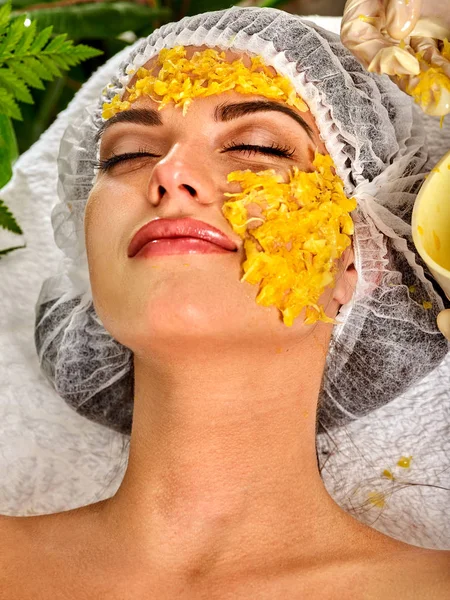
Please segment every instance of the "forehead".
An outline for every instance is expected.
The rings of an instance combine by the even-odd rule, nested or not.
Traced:
[[[257,96],[253,94],[245,94],[234,91],[230,91],[220,94],[213,95],[205,98],[198,98],[193,100],[198,105],[200,102],[206,110],[214,104],[218,104],[226,101],[235,102],[240,100],[265,100],[265,96]],[[226,62],[231,63],[238,59],[242,59],[243,64],[247,67],[251,67],[251,59],[252,55],[242,51],[231,50],[229,49],[225,50],[219,47],[210,47],[206,45],[199,46],[185,46],[186,54],[186,58],[189,59],[197,52],[201,52],[209,49],[213,49],[220,53],[224,52]],[[319,131],[314,118],[309,109],[305,112],[293,107],[289,107],[300,116],[311,128],[318,137],[320,136]],[[149,70],[153,68],[152,74],[157,76],[162,66],[158,64],[159,52],[143,65],[144,68]],[[136,108],[139,107],[151,106],[157,109],[157,104],[149,97],[143,96],[136,100],[133,104]],[[269,65],[265,65],[273,76],[278,75],[276,69]],[[132,88],[138,79],[136,74],[130,81],[127,87]],[[130,94],[128,91],[125,91],[122,100],[127,100]],[[284,104],[283,100],[278,100],[277,102]],[[163,108],[169,108],[170,104]]]
[[[213,49],[220,53],[225,52],[225,61],[231,63],[238,59],[242,58],[243,63],[247,67],[251,67],[251,57],[248,53],[228,49],[224,50],[218,47],[214,47]],[[159,55],[158,53],[146,62],[143,67],[150,70],[153,66],[155,68],[152,74],[156,76],[160,72],[161,66],[157,64]],[[187,59],[190,60],[195,52],[201,52],[212,48],[208,47],[210,46],[203,45],[199,46],[185,46]],[[136,83],[137,76],[134,76],[130,81],[127,87],[131,87]],[[267,66],[272,75],[277,75],[276,69],[268,65]],[[125,100],[128,95],[127,91],[123,99]]]

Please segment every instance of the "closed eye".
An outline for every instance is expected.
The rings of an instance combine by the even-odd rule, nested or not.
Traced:
[[[284,158],[289,158],[294,154],[295,150],[274,143],[270,146],[266,146],[245,144],[236,144],[232,143],[224,147],[221,151],[222,153],[232,151],[247,152],[249,156],[259,153]],[[101,160],[95,163],[94,167],[102,172],[106,172],[112,169],[116,164],[143,157],[157,158],[161,155],[143,151],[137,151],[139,152],[125,153],[118,155],[113,154],[110,158]]]
[[[244,152],[248,152],[249,157],[253,154],[259,153],[274,156],[278,156],[284,158],[290,158],[294,154],[295,150],[274,143],[270,146],[266,146],[245,144],[235,144],[233,143],[227,146],[220,152],[239,151]]]
[[[110,158],[101,160],[95,163],[94,167],[102,172],[105,172],[111,169],[116,164],[137,158],[144,157],[148,157],[157,158],[161,156],[152,153],[139,151],[140,152],[125,153],[118,155],[113,154]]]

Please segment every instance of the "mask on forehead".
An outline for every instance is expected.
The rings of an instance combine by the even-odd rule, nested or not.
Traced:
[[[190,60],[186,58],[186,50],[183,46],[160,50],[157,63],[149,70],[142,67],[136,73],[137,80],[132,87],[126,87],[129,97],[123,102],[117,93],[110,103],[103,103],[102,119],[108,119],[116,113],[128,109],[140,96],[148,96],[158,103],[160,110],[170,102],[182,107],[184,115],[193,99],[215,95],[230,91],[246,94],[258,94],[270,99],[282,100],[304,112],[308,110],[307,105],[298,96],[290,81],[285,77],[272,74],[259,56],[251,56],[251,64],[248,68],[240,58],[230,63],[225,59],[225,52],[220,53],[213,49],[195,52]],[[159,67],[157,75],[152,74]]]
[[[312,324],[319,320],[335,324],[335,320],[326,315],[323,306],[317,304],[326,287],[335,284],[336,262],[351,243],[350,236],[353,232],[353,222],[348,213],[356,208],[356,201],[347,199],[344,193],[342,180],[336,175],[332,159],[317,153],[313,164],[317,171],[305,174],[294,167],[289,174],[289,182],[285,184],[283,176],[272,170],[252,174],[251,170],[231,172],[227,180],[242,183],[242,192],[224,194],[232,199],[223,206],[223,213],[235,231],[245,242],[244,274],[241,280],[261,287],[255,302],[264,306],[274,305],[282,312],[284,325],[291,326],[305,307],[305,324]],[[140,98],[147,96],[159,104],[158,110],[172,102],[186,113],[192,100],[231,91],[246,94],[253,94],[284,101],[302,111],[308,110],[287,78],[272,74],[259,57],[251,57],[251,66],[246,68],[241,58],[230,63],[225,60],[225,54],[212,49],[195,52],[190,60],[186,59],[186,49],[180,46],[159,52],[158,60],[151,70],[139,68],[134,86],[127,87],[128,99],[122,102],[118,94],[110,102],[103,105],[102,116],[106,121],[119,112],[127,110]],[[259,207],[259,217],[250,217],[247,206]],[[152,74],[159,67],[157,75]]]

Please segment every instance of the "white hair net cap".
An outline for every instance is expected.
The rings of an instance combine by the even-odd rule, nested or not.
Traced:
[[[124,434],[130,434],[133,408],[133,367],[131,351],[112,338],[104,328],[94,309],[88,274],[83,223],[85,205],[95,177],[94,164],[99,150],[94,138],[103,121],[101,114],[102,104],[117,94],[121,96],[136,70],[162,49],[182,45],[204,45],[258,54],[279,73],[288,77],[310,108],[326,146],[345,185],[346,194],[355,196],[359,205],[352,215],[355,223],[354,246],[358,282],[351,302],[341,308],[330,345],[319,403],[319,431],[328,431],[361,417],[396,398],[407,388],[415,385],[442,361],[450,346],[436,327],[436,316],[444,307],[443,298],[413,246],[410,222],[414,199],[423,177],[421,170],[426,160],[420,116],[409,99],[389,79],[367,73],[340,42],[338,36],[296,16],[273,9],[235,8],[188,17],[160,28],[135,47],[94,106],[87,107],[80,119],[69,125],[61,143],[59,158],[59,201],[51,214],[56,242],[66,255],[65,272],[44,282],[36,307],[35,341],[41,367],[58,394],[81,415]]]

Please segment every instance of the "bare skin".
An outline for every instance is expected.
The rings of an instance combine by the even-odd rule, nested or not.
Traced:
[[[150,597],[160,600],[208,600],[213,597],[222,600],[247,600],[254,597],[263,600],[303,599],[326,600],[396,600],[403,598],[410,600],[447,600],[450,583],[449,568],[449,552],[422,549],[398,542],[361,524],[359,530],[345,529],[348,550],[345,556],[331,560],[317,558],[316,563],[306,564],[300,560],[285,568],[275,572],[235,573],[207,578],[203,577],[201,571],[189,571],[182,577],[167,578],[145,569],[136,554],[129,555],[111,547],[109,537],[96,517],[98,505],[46,516],[21,518],[0,517],[0,600],[47,600],[55,597],[82,600],[146,600]]]
[[[158,156],[129,160],[98,176],[88,200],[85,221],[86,243],[95,308],[106,329],[134,353],[135,383],[134,412],[128,469],[115,497],[74,511],[41,517],[0,520],[8,532],[0,549],[11,553],[13,542],[19,550],[9,560],[11,578],[31,566],[42,577],[44,589],[55,591],[67,588],[76,599],[99,598],[168,598],[281,598],[291,597],[344,598],[398,598],[389,592],[428,586],[439,576],[443,587],[449,553],[418,549],[390,538],[362,524],[341,509],[328,494],[319,473],[315,451],[317,400],[333,325],[321,323],[311,327],[297,319],[291,328],[284,326],[277,309],[256,304],[257,286],[240,282],[243,244],[221,212],[225,191],[232,191],[225,174],[238,169],[260,170],[273,168],[285,175],[293,165],[311,171],[315,148],[327,152],[311,113],[299,113],[311,128],[311,135],[288,115],[272,111],[254,113],[224,122],[213,120],[218,105],[266,98],[228,93],[194,101],[184,117],[180,109],[169,105],[159,112],[163,125],[113,124],[102,134],[101,157],[145,150]],[[168,255],[136,260],[127,256],[128,245],[137,229],[152,219],[190,216],[219,228],[237,244],[237,253]],[[335,316],[340,306],[350,300],[357,278],[351,248],[343,257],[341,273],[334,288],[326,290],[321,299],[328,316]],[[274,143],[295,150],[291,158],[223,149],[231,143],[270,146]],[[26,578],[20,598],[33,598],[33,578]],[[150,98],[140,98],[131,108],[157,108]],[[65,573],[63,582],[53,575],[59,569]]]

